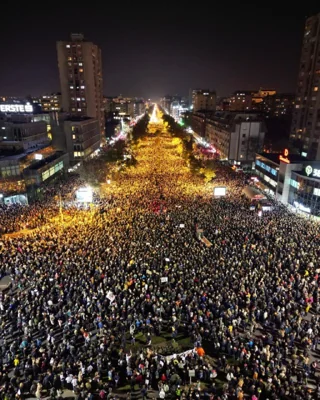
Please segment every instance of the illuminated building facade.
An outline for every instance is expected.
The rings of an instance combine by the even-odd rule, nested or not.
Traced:
[[[293,142],[300,142],[300,152],[306,157],[313,160],[320,160],[320,67],[320,13],[307,19],[305,26],[299,70],[296,94],[295,108],[294,110],[290,137]]]
[[[61,93],[52,93],[54,94],[49,94],[41,96],[39,100],[40,105],[43,112],[60,111],[61,109]]]
[[[306,158],[296,154],[291,154],[286,148],[281,154],[275,153],[261,153],[256,155],[255,168],[256,172],[259,177],[263,189],[268,193],[274,196],[285,205],[289,205],[293,210],[318,217],[320,217],[320,162],[307,160]]]
[[[234,92],[229,101],[229,110],[232,111],[244,111],[251,110],[252,108],[252,93],[249,91],[240,90],[235,92]]]
[[[52,143],[56,148],[69,154],[70,163],[74,164],[86,159],[100,148],[101,138],[99,130],[99,121],[96,119],[85,117],[70,116],[66,114],[59,114],[52,117],[51,125],[52,133]]]
[[[192,97],[193,95],[192,99],[193,103],[192,102],[193,110],[194,112],[201,111],[199,110],[213,111],[216,109],[216,92],[208,90],[204,90],[200,89],[193,92]]]
[[[63,111],[68,112],[73,115],[80,116],[85,116],[97,119],[99,123],[100,136],[104,138],[105,126],[103,96],[102,64],[101,57],[101,51],[99,47],[93,43],[85,40],[82,34],[71,34],[71,41],[61,41],[57,42],[58,63],[59,69]]]

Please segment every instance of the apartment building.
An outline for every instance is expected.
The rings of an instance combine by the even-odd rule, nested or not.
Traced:
[[[294,142],[300,141],[301,145],[301,154],[306,157],[312,160],[320,160],[320,66],[320,13],[307,19],[305,26],[300,62],[299,71],[296,94],[295,107],[293,115],[290,139]]]
[[[83,34],[72,34],[70,41],[58,41],[57,45],[58,61],[62,99],[62,107],[64,111],[79,117],[90,117],[98,120],[100,134],[102,138],[104,137],[105,127],[103,96],[103,85],[102,70],[101,51],[99,47],[93,43],[85,40]]]

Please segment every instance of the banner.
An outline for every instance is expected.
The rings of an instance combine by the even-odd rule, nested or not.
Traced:
[[[108,295],[106,296],[108,300],[109,298],[110,302],[111,303],[115,300],[115,296],[112,291],[110,291],[106,294]]]

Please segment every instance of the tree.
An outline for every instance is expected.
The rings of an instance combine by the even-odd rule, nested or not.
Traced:
[[[210,181],[216,177],[216,175],[214,171],[210,168],[204,167],[206,168],[201,168],[199,172],[203,175],[206,183],[210,182]]]
[[[148,132],[148,127],[149,121],[150,119],[148,114],[146,113],[134,126],[132,130],[132,137],[134,141],[138,141],[141,138],[145,136]]]

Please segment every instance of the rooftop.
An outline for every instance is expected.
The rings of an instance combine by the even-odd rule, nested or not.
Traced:
[[[33,163],[26,169],[31,170],[35,170],[39,169],[48,164],[59,158],[63,155],[66,154],[62,151],[56,151],[56,152],[48,157]]]
[[[258,154],[259,155],[270,160],[271,161],[277,164],[280,164],[279,156],[283,154],[281,153],[267,153],[263,152]],[[296,163],[306,162],[310,161],[306,158],[298,154],[289,154],[287,158],[289,159],[290,163]]]

